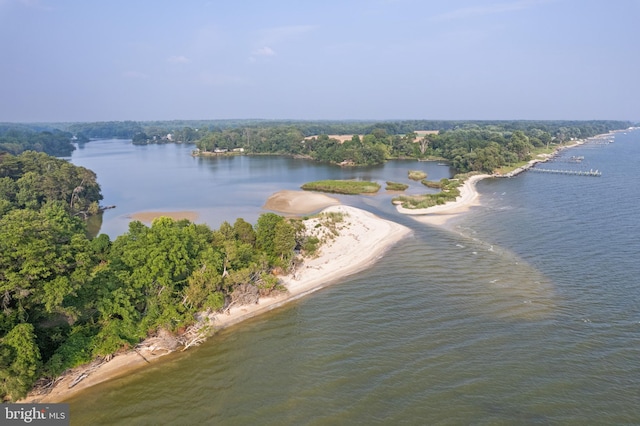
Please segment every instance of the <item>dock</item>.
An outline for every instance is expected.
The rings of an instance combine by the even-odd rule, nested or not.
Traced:
[[[530,168],[529,170],[533,172],[547,173],[560,174],[571,175],[584,176],[599,177],[603,174],[600,171],[596,170],[583,171],[577,170],[548,169],[543,168]]]

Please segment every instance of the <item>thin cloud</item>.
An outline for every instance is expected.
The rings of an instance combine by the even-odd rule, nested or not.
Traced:
[[[519,0],[521,1],[516,1],[490,4],[482,6],[468,7],[458,9],[432,17],[432,20],[439,21],[448,21],[462,19],[466,19],[495,14],[524,10],[546,2],[546,0]]]
[[[173,63],[189,63],[190,61],[190,59],[184,56],[180,55],[176,56],[171,56],[168,58],[167,59],[168,62]]]
[[[276,52],[268,46],[264,46],[264,47],[257,49],[252,52],[253,55],[258,56],[272,56],[276,55]]]
[[[250,63],[256,63],[260,57],[267,58],[267,57],[271,57],[276,55],[276,52],[271,48],[267,46],[266,46],[259,48],[252,51],[251,54],[248,59]]]
[[[293,39],[296,39],[303,34],[310,32],[316,29],[318,27],[311,25],[290,25],[265,29],[258,33],[257,41],[253,46],[260,46],[251,51],[249,62],[254,63],[261,57],[271,57],[276,55],[276,52],[272,46],[282,45]]]

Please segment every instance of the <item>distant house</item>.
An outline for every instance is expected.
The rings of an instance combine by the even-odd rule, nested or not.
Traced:
[[[244,148],[235,148],[234,147],[233,152],[244,152]]]

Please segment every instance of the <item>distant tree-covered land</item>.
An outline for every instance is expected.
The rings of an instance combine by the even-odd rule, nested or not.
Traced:
[[[26,395],[38,378],[53,379],[67,369],[136,345],[142,339],[161,331],[177,332],[195,322],[197,312],[222,310],[234,304],[256,303],[258,297],[280,290],[275,271],[285,272],[294,265],[296,250],[309,249],[318,241],[307,241],[301,222],[270,213],[261,215],[254,226],[240,218],[232,224],[225,222],[216,230],[184,220],[156,219],[150,227],[136,221],[131,223],[128,232],[111,241],[104,233],[93,240],[87,237],[86,226],[77,213],[90,211],[102,197],[93,172],[47,155],[29,151],[17,156],[0,154],[0,397],[4,400],[16,400]]]
[[[75,148],[72,143],[73,137],[71,133],[62,131],[57,129],[37,130],[24,126],[0,125],[0,152],[5,152],[16,155],[28,150],[42,152],[55,156],[64,157],[69,157]]]
[[[110,139],[114,138],[127,139],[132,139],[135,134],[143,131],[143,127],[140,122],[130,121],[125,121],[121,122],[117,121],[113,121],[109,122],[75,123],[70,125],[66,128],[70,132],[77,135],[79,134],[92,139]]]
[[[437,120],[359,121],[230,120],[177,120],[167,121],[139,122],[135,121],[51,124],[45,133],[71,136],[83,140],[98,138],[118,138],[131,139],[134,144],[167,143],[195,143],[201,155],[233,153],[291,155],[346,166],[375,165],[394,158],[445,159],[460,172],[479,171],[487,172],[526,161],[533,152],[575,139],[583,139],[599,134],[632,126],[632,122],[595,120],[589,121],[449,121]],[[62,156],[57,152],[46,151],[45,145],[36,141],[42,136],[32,136],[33,143],[31,149]],[[4,147],[0,138],[0,149],[14,154],[22,151],[14,141]]]
[[[589,121],[583,122],[553,121],[459,122],[404,121],[395,123],[291,123],[275,126],[239,127],[206,131],[195,143],[201,153],[223,153],[241,150],[250,154],[270,154],[293,155],[336,164],[353,166],[379,164],[391,158],[433,158],[446,159],[460,172],[480,171],[491,172],[501,167],[527,161],[535,150],[552,147],[576,139],[582,139],[631,126],[631,122],[609,121]],[[351,135],[346,138],[333,137],[328,133],[309,135],[311,131],[329,130],[337,135]]]

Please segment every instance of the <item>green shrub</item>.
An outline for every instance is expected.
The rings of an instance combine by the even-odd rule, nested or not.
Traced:
[[[428,178],[427,177],[427,173],[423,171],[414,170],[410,170],[408,173],[408,178],[417,181]]]
[[[442,187],[442,183],[440,182],[433,181],[429,181],[425,179],[424,179],[420,182],[424,185],[430,188],[441,189]]]
[[[350,195],[359,194],[375,193],[379,191],[380,185],[374,182],[349,180],[323,180],[321,181],[317,181],[306,183],[300,187],[304,190],[308,190],[332,193],[346,194]]]
[[[385,189],[388,190],[398,191],[402,191],[406,190],[409,186],[409,185],[401,183],[387,181],[386,184],[387,185]]]
[[[95,330],[86,326],[82,327],[75,327],[71,332],[64,343],[59,347],[56,350],[46,363],[45,368],[46,373],[54,377],[59,375],[67,369],[75,367],[91,361],[93,356],[92,351],[92,347],[94,343],[94,336]]]
[[[303,249],[306,253],[311,255],[315,254],[320,244],[320,240],[316,237],[315,236],[311,236],[306,239],[306,240],[303,245]]]

